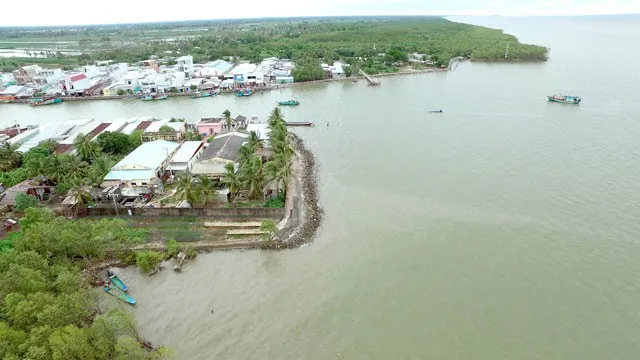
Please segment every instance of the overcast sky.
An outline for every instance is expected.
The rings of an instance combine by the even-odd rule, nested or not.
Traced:
[[[68,0],[54,4],[49,0],[29,0],[25,1],[1,0],[3,14],[0,26],[67,25],[147,22],[210,19],[309,16],[386,15],[500,15],[511,16],[546,15],[587,15],[633,13],[640,13],[640,0],[320,0],[316,1],[300,0],[279,0],[275,1],[255,0],[230,1],[214,0],[163,1],[109,0],[100,2],[87,0]]]

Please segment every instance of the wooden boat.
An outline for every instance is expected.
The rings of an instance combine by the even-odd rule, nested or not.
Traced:
[[[48,105],[57,104],[62,102],[62,98],[53,98],[55,99],[50,99],[46,100],[42,99],[36,99],[31,102],[31,106],[37,106]]]
[[[242,90],[237,92],[237,96],[239,97],[246,96],[251,96],[253,93],[253,91],[249,89],[247,89],[243,91]]]
[[[286,122],[286,126],[297,127],[312,127],[316,125],[312,122]]]
[[[212,95],[212,94],[208,92],[203,92],[205,93],[197,93],[192,96],[192,98],[200,98],[211,97]]]
[[[124,302],[128,303],[132,305],[136,304],[136,300],[122,290],[114,286],[104,286],[104,290],[109,294],[115,297]]]
[[[151,101],[155,99],[150,95],[144,95],[146,96],[142,96],[141,99],[143,101]]]
[[[300,104],[300,102],[296,100],[288,100],[284,101],[277,101],[278,104],[284,106],[296,106]]]
[[[554,102],[572,104],[580,104],[581,100],[582,100],[581,97],[577,96],[565,95],[555,95],[551,96],[547,96],[549,102]]]
[[[121,279],[115,274],[110,271],[107,271],[107,275],[111,283],[112,284],[117,287],[126,292],[128,289],[127,287]]]
[[[168,99],[168,95],[160,95],[162,96],[158,96],[154,97],[154,100],[164,100]]]
[[[434,111],[429,111],[429,113],[443,113],[443,110],[432,110]]]

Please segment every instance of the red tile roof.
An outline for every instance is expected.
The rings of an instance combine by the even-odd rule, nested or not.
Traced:
[[[84,74],[77,74],[70,77],[71,82],[76,82],[87,78],[88,77]]]
[[[99,126],[94,129],[89,133],[89,137],[92,139],[99,134],[108,127],[112,123],[101,123]]]

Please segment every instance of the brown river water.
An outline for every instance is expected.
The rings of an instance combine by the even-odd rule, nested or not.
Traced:
[[[502,28],[524,41],[551,47],[551,61],[537,64],[492,64],[464,63],[453,72],[383,78],[380,88],[349,82],[302,86],[241,98],[230,95],[211,99],[171,99],[164,102],[110,101],[68,103],[42,108],[14,105],[0,105],[0,122],[40,123],[85,117],[104,119],[149,115],[159,117],[184,117],[192,121],[230,109],[235,114],[266,116],[279,99],[297,98],[301,106],[283,110],[288,120],[315,120],[317,127],[295,130],[317,157],[319,197],[326,216],[314,242],[302,248],[278,252],[232,251],[202,254],[179,274],[168,270],[150,278],[131,268],[120,271],[138,302],[133,310],[148,340],[174,348],[178,359],[637,359],[640,349],[639,274],[640,236],[640,73],[637,69],[640,16],[567,18],[460,18],[455,20]],[[546,95],[564,91],[584,97],[580,106],[547,103]],[[428,114],[442,108],[444,114]]]

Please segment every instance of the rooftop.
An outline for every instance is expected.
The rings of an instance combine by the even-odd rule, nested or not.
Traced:
[[[233,161],[238,161],[240,158],[238,149],[247,141],[248,135],[236,132],[228,133],[216,136],[209,144],[203,153],[198,162],[214,159],[216,158]]]
[[[165,161],[170,154],[179,147],[178,143],[160,140],[150,142],[144,143],[137,148],[114,166],[104,179],[107,180],[131,180],[151,178],[156,169]]]
[[[196,125],[200,124],[219,123],[223,122],[224,120],[224,118],[201,118],[201,119]]]
[[[201,146],[203,142],[199,141],[185,141],[172,158],[170,162],[173,163],[184,163],[189,162]]]

